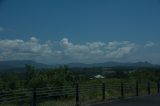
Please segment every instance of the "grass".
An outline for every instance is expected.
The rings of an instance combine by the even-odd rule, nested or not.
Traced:
[[[65,101],[47,101],[39,104],[38,106],[74,106],[75,105],[75,101],[73,100],[69,100]]]
[[[79,89],[80,91],[80,104],[83,106],[87,106],[87,104],[102,100],[102,84],[100,85],[92,85],[85,84],[87,85],[81,85]],[[50,100],[46,99],[45,101],[38,101],[38,106],[75,106],[75,94],[69,97],[66,97],[60,98],[57,100]],[[113,82],[107,82],[110,84],[106,84],[106,89],[105,94],[106,92],[106,98],[108,99],[113,98],[117,98],[121,97],[121,92],[120,83],[117,83],[115,80],[113,84]],[[124,96],[127,97],[134,96],[136,95],[135,88],[135,82],[131,83],[127,83],[124,88]],[[144,84],[140,84],[139,87],[139,95],[147,95],[147,85],[146,83]],[[29,103],[27,104],[1,104],[0,106],[30,106]],[[154,84],[151,84],[151,92],[152,94],[156,94],[157,90],[155,82]]]
[[[74,106],[75,104],[75,100],[61,100],[53,101],[49,100],[51,101],[47,101],[39,103],[38,106]],[[30,106],[30,104],[1,104],[0,106]]]

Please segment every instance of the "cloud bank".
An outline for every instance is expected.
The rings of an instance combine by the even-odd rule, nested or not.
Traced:
[[[64,38],[56,43],[50,41],[42,42],[38,39],[32,36],[29,40],[25,41],[20,39],[10,40],[0,40],[0,60],[22,60],[26,59],[40,61],[44,61],[54,63],[73,62],[100,62],[112,60],[120,60],[125,58],[133,53],[136,48],[136,44],[129,41],[120,41],[122,42],[115,41],[104,43],[106,42],[87,42],[83,44],[75,44],[69,41],[69,39],[65,38]]]
[[[151,41],[149,41],[143,46],[146,48],[148,48],[153,47],[158,45],[159,44]]]

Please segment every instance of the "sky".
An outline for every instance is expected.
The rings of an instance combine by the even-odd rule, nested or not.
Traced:
[[[83,63],[94,63],[111,61],[128,62],[147,61],[156,64],[160,64],[160,46],[159,42],[160,38],[160,0],[0,0],[0,61],[13,60],[32,60],[49,64],[62,63],[82,62]]]

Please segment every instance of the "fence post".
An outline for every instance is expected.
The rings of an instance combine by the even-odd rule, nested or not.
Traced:
[[[76,87],[76,106],[80,106],[79,101],[79,84],[77,82]]]
[[[148,94],[149,96],[151,92],[150,91],[150,83],[149,81],[147,85],[149,86],[147,86],[148,88]]]
[[[136,83],[136,96],[139,96],[139,85],[137,80]]]
[[[157,85],[157,92],[159,95],[160,91],[160,82],[158,80]]]
[[[34,88],[33,91],[32,98],[33,96],[32,105],[32,106],[36,106],[37,99],[37,95],[36,88]]]
[[[125,98],[124,97],[124,85],[125,84],[121,83],[121,99]]]
[[[102,86],[102,99],[104,102],[105,98],[105,83],[103,83]]]

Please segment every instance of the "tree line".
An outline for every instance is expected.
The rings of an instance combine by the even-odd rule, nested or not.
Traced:
[[[128,80],[151,81],[156,82],[160,80],[160,69],[158,68],[129,68],[119,67],[111,68],[112,72],[113,73],[109,73],[106,71],[102,70],[102,67],[84,68],[68,68],[66,65],[58,67],[59,68],[40,69],[37,70],[33,65],[26,65],[25,68],[26,69],[25,72],[11,72],[1,73],[0,76],[0,90],[10,90],[26,88],[32,88],[53,87],[65,86],[66,85],[75,86],[76,83],[81,83],[92,82],[89,80],[92,80],[89,78],[93,78],[95,74],[102,74],[105,78],[100,80],[106,81],[105,80],[119,79]],[[96,81],[98,79],[92,79]]]

